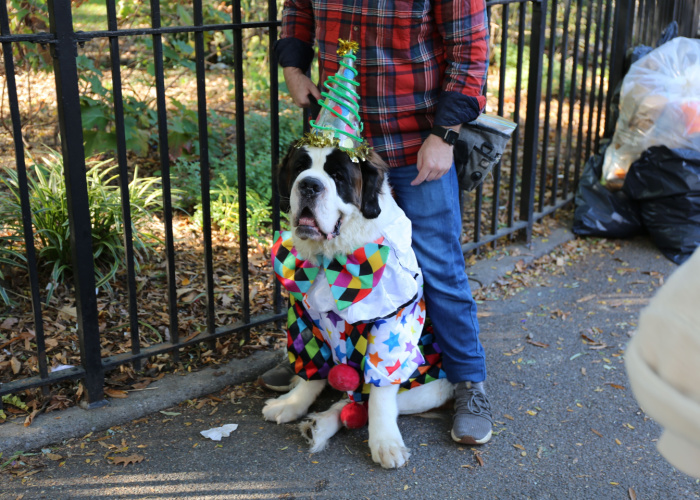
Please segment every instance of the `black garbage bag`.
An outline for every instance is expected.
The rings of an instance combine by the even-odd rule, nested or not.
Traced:
[[[643,226],[634,201],[621,191],[611,191],[601,184],[602,169],[604,150],[598,155],[594,155],[586,162],[579,182],[575,200],[575,210],[572,230],[576,235],[621,238],[634,236],[643,232]]]
[[[639,159],[630,166],[622,190],[633,200],[637,202],[642,221],[655,243],[667,258],[678,264],[683,263],[700,244],[700,151],[685,149],[670,149],[664,146],[655,146],[646,150]]]

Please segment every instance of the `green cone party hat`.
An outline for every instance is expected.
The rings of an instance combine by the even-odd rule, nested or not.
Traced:
[[[355,67],[356,53],[359,49],[359,45],[353,41],[340,40],[337,52],[341,59],[338,72],[334,75],[329,77],[324,84],[326,91],[320,92],[324,100],[320,102],[321,110],[316,120],[310,120],[311,130],[297,144],[297,146],[336,147],[348,153],[353,161],[365,160],[369,157],[370,149],[361,137],[363,126],[359,113],[359,102],[360,97],[356,90],[359,85],[356,78],[358,72]]]

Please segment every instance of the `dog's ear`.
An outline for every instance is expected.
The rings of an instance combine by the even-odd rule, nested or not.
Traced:
[[[369,160],[361,160],[360,164],[362,176],[362,197],[360,209],[365,218],[369,219],[373,219],[379,216],[381,210],[379,206],[379,196],[381,192],[384,181],[384,177],[388,167],[375,151]]]
[[[293,168],[293,157],[296,149],[294,143],[289,147],[285,156],[277,167],[277,187],[280,198],[280,210],[284,212],[289,212],[290,206],[291,185]]]

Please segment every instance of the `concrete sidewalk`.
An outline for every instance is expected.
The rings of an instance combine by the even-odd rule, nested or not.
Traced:
[[[284,354],[280,351],[254,352],[249,358],[232,361],[224,366],[203,369],[197,373],[169,375],[146,391],[132,393],[127,399],[110,399],[107,406],[92,410],[86,410],[79,407],[70,408],[57,414],[39,415],[30,427],[24,427],[21,419],[9,421],[0,426],[0,454],[7,456],[15,452],[41,448],[68,438],[83,436],[87,432],[99,431],[134,420],[185,401],[218,391],[227,386],[255,380],[261,374],[278,363]],[[528,264],[574,237],[568,229],[559,228],[554,230],[545,238],[534,238],[531,245],[518,244],[512,245],[495,260],[481,260],[468,270],[473,279],[472,287],[487,286],[514,268],[515,264],[521,259]]]
[[[175,394],[159,394],[163,407],[134,404],[123,408],[118,423],[94,422],[94,413],[78,409],[44,416],[38,422],[47,437],[57,421],[74,420],[78,438],[50,446],[50,453],[26,458],[27,465],[20,474],[2,473],[0,498],[147,498],[582,498],[700,498],[699,482],[674,470],[656,453],[655,444],[661,429],[641,412],[630,391],[623,363],[624,345],[634,329],[638,313],[660,283],[675,267],[644,239],[593,244],[591,252],[569,264],[565,259],[542,272],[527,288],[504,300],[487,301],[480,305],[482,335],[489,371],[488,387],[496,422],[493,440],[480,448],[455,445],[449,437],[450,411],[433,412],[427,417],[401,417],[399,424],[412,455],[406,468],[387,471],[375,466],[368,453],[366,429],[340,432],[323,452],[311,455],[295,425],[275,425],[262,420],[261,411],[265,398],[274,396],[248,383],[222,391],[226,385],[240,383],[233,375],[217,388],[194,392],[220,392],[195,404],[175,404],[198,396],[173,383]],[[488,273],[501,277],[521,259],[533,259],[560,242],[554,234],[531,249],[518,249],[519,256],[490,261],[472,269],[480,280]],[[20,436],[13,446],[6,446],[8,424],[0,425],[0,446],[10,449],[49,448],[47,443]],[[240,426],[228,437],[217,443],[203,438],[199,431],[231,423]],[[312,409],[321,411],[339,396],[327,390]],[[184,387],[194,379],[178,377]],[[114,457],[126,464],[114,465]]]

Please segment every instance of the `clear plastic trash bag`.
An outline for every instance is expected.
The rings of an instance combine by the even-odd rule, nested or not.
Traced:
[[[672,149],[680,148],[700,151],[700,40],[678,37],[660,46],[633,64],[623,81],[620,99],[620,112],[612,142],[606,151],[603,166],[603,181],[610,190],[620,189],[631,164],[648,148],[662,145]]]

